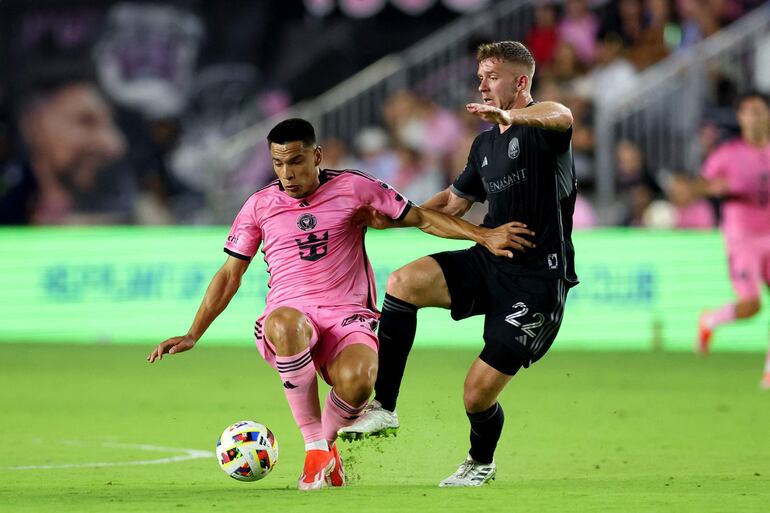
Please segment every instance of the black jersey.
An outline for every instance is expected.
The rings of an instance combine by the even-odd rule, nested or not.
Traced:
[[[482,226],[495,227],[513,221],[519,221],[535,232],[534,242],[536,247],[523,253],[514,251],[514,259],[493,256],[503,271],[510,274],[562,278],[573,284],[578,283],[574,267],[574,249],[571,238],[573,214],[577,188],[571,146],[571,130],[560,132],[514,125],[501,134],[497,125],[476,137],[470,151],[467,166],[451,187],[452,192],[471,201],[488,201],[488,212]]]

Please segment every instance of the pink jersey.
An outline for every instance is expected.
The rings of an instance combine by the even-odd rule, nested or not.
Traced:
[[[705,162],[702,172],[703,177],[709,180],[727,180],[729,195],[736,197],[723,202],[723,228],[727,239],[731,239],[770,234],[770,143],[763,148],[752,147],[740,138],[726,143],[714,151]]]
[[[376,311],[376,292],[372,269],[365,252],[364,243],[365,227],[354,227],[350,219],[360,207],[367,205],[395,219],[401,219],[408,212],[409,202],[390,186],[359,171],[349,170],[341,171],[321,170],[319,188],[306,198],[294,198],[285,193],[278,179],[256,192],[248,199],[235,219],[224,249],[231,256],[250,260],[256,253],[261,243],[269,275],[267,303],[273,305],[286,302],[322,306],[358,305]]]

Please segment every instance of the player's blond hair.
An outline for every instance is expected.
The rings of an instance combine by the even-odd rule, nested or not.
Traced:
[[[516,41],[500,41],[498,42],[486,43],[480,44],[477,48],[476,58],[479,63],[488,59],[496,59],[524,66],[531,81],[535,71],[535,61],[531,53],[523,43]]]

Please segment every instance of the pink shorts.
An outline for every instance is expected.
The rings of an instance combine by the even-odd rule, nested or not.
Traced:
[[[729,261],[730,274],[733,287],[739,299],[756,299],[760,297],[762,283],[770,285],[770,236],[759,236],[759,237],[732,239],[727,241],[727,250]]]
[[[365,344],[378,353],[379,344],[375,332],[378,321],[379,314],[360,306],[341,306],[323,307],[285,303],[267,306],[255,324],[255,337],[258,350],[267,363],[275,369],[276,365],[275,359],[276,353],[273,343],[269,341],[264,333],[264,322],[271,312],[280,307],[288,307],[300,311],[307,319],[313,330],[309,346],[316,369],[326,382],[331,384],[327,370],[330,363],[334,361],[344,348],[354,344]]]

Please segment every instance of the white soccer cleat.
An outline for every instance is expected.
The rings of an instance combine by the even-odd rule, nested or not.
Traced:
[[[378,401],[372,401],[363,411],[358,420],[352,425],[341,428],[338,432],[338,437],[344,441],[352,441],[365,439],[370,437],[395,436],[399,427],[398,417],[395,411],[384,410]]]
[[[478,487],[495,479],[496,471],[496,466],[494,462],[487,464],[481,463],[473,460],[469,455],[466,460],[461,464],[456,472],[439,483],[439,487]]]

